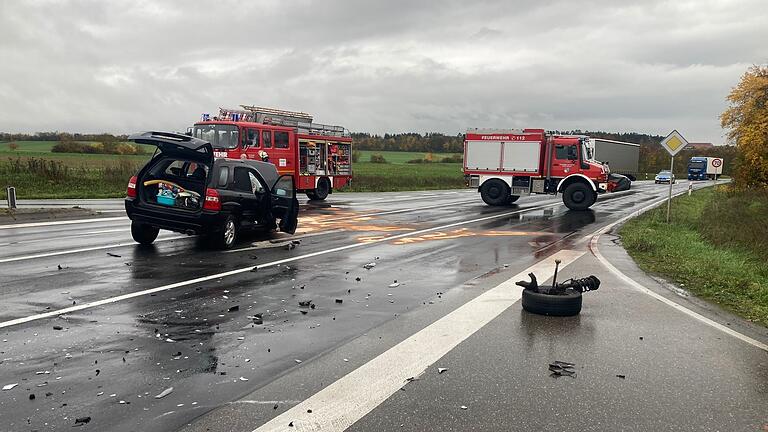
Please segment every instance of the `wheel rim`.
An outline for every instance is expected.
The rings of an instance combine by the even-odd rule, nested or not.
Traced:
[[[582,191],[575,191],[577,192],[573,193],[572,198],[574,202],[580,203],[584,201],[586,197],[586,194]]]
[[[233,221],[232,220],[228,220],[225,227],[224,236],[225,243],[228,245],[230,244],[234,241],[235,233],[235,225]]]
[[[497,186],[493,186],[489,188],[488,194],[491,198],[495,199],[500,197],[501,193],[500,188],[497,187]]]

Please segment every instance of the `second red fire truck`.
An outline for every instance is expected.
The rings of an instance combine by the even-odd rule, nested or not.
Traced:
[[[543,129],[524,129],[506,130],[472,129],[467,131],[464,146],[464,173],[470,187],[477,187],[484,202],[489,205],[505,205],[516,201],[522,195],[563,193],[563,202],[570,210],[585,210],[595,203],[599,192],[606,192],[609,188],[608,181],[609,169],[600,162],[590,159],[589,137],[546,134]]]
[[[188,131],[195,137],[210,142],[214,149],[214,157],[219,158],[250,159],[268,161],[274,164],[280,174],[293,174],[298,191],[305,192],[310,199],[323,200],[333,191],[350,183],[352,176],[352,141],[349,131],[343,127],[314,123],[311,114],[253,106],[241,105],[241,109],[220,109],[218,115],[212,118],[207,114]]]

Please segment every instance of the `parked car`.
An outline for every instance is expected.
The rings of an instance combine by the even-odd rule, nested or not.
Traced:
[[[667,170],[661,170],[655,177],[655,182],[656,184],[665,183],[676,183],[676,180],[674,175],[671,171]]]
[[[279,226],[281,231],[293,234],[297,228],[298,205],[293,177],[289,174],[281,176],[273,164],[259,161],[232,159],[214,159],[213,148],[209,142],[185,135],[165,132],[145,132],[129,136],[129,140],[142,144],[154,145],[158,148],[151,160],[129,181],[125,203],[126,212],[131,221],[131,233],[136,242],[150,245],[157,237],[160,229],[203,236],[212,244],[221,248],[232,248],[242,229],[274,229]]]

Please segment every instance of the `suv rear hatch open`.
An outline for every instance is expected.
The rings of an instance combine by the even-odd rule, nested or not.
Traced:
[[[208,142],[185,135],[163,132],[144,132],[132,135],[128,139],[140,144],[155,145],[158,149],[149,164],[139,173],[136,183],[137,196],[142,203],[189,211],[199,211],[203,205],[206,188],[214,160],[212,146]]]

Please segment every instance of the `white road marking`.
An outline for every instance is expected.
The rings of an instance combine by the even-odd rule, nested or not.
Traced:
[[[73,220],[41,222],[18,224],[12,224],[0,225],[0,230],[5,229],[12,229],[36,227],[53,226],[58,225],[79,224],[97,222],[101,222],[121,220],[128,220],[128,217],[109,217],[107,218],[94,218]]]
[[[618,277],[631,286],[644,293],[681,312],[727,334],[754,346],[764,351],[768,351],[768,345],[749,337],[704,316],[655,292],[635,281],[623,273],[610,263],[599,251],[597,243],[599,235],[594,237],[590,246],[595,256],[601,263]]]
[[[256,432],[285,431],[289,423],[293,421],[293,431],[343,431],[371,411],[404,386],[409,378],[419,376],[430,366],[507,309],[522,297],[522,289],[514,284],[516,280],[526,279],[529,272],[544,274],[551,272],[553,259],[560,259],[562,269],[584,255],[584,251],[563,250],[526,269],[513,277],[473,299],[337,381],[253,431]],[[312,414],[306,413],[311,408]]]
[[[83,233],[70,235],[59,236],[55,236],[55,240],[60,240],[65,238],[80,237],[96,235],[108,233],[123,232],[128,232],[131,230],[123,228],[118,229],[114,229],[95,231],[91,231]],[[32,243],[47,242],[51,241],[51,238],[42,238],[44,239],[25,240],[14,242],[0,243],[0,246],[11,245],[29,244]]]
[[[740,333],[730,328],[708,318],[655,292],[635,281],[623,273],[610,263],[600,252],[598,246],[599,237],[617,225],[650,209],[663,203],[668,198],[665,198],[641,209],[610,224],[591,234],[590,247],[596,257],[601,263],[618,277],[633,287],[644,293],[685,314],[717,329],[727,334],[763,350],[768,352],[768,345]],[[687,189],[673,195],[675,197],[687,193]]]
[[[261,269],[299,260],[355,248],[367,247],[375,244],[387,242],[408,236],[412,236],[453,227],[471,224],[479,222],[507,217],[516,214],[561,205],[560,203],[546,205],[512,211],[483,217],[420,230],[382,238],[363,243],[356,243],[274,261],[256,266],[250,266],[225,272],[210,275],[144,290],[105,299],[73,306],[62,309],[15,319],[0,323],[0,328],[8,327],[36,320],[47,318],[113,303],[150,294],[231,276],[251,271],[255,269]],[[96,248],[87,248],[92,250],[103,249],[107,247],[98,247]]]
[[[137,245],[132,239],[130,242],[116,243],[108,245],[97,246],[75,249],[51,252],[6,258],[0,259],[0,263],[14,262],[19,261],[57,256],[91,251],[108,249],[126,246]],[[164,238],[155,240],[155,243],[180,239],[189,237],[185,235],[183,236],[177,236]]]

